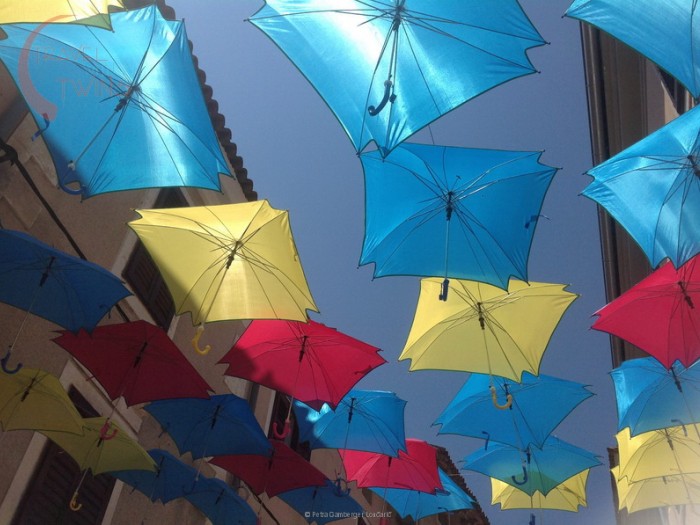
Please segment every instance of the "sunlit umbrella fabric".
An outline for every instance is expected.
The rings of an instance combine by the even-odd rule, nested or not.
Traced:
[[[587,172],[595,179],[581,193],[598,203],[614,217],[640,246],[653,267],[657,267],[665,258],[669,258],[677,269],[700,251],[700,138],[697,133],[700,123],[700,108],[694,108],[638,142]]]
[[[433,424],[441,424],[439,434],[457,434],[509,444],[515,446],[533,444],[541,446],[549,435],[564,418],[579,404],[593,395],[584,385],[575,382],[544,375],[535,376],[524,371],[520,384],[508,379],[480,374],[472,374],[467,381]],[[490,387],[493,386],[496,397],[495,402]],[[512,400],[507,408],[503,409],[508,399]]]
[[[531,495],[522,491],[517,487],[491,477],[492,498],[491,504],[501,504],[501,510],[516,509],[544,509],[561,510],[573,512],[578,512],[580,506],[587,507],[586,484],[591,469],[587,469],[556,485],[545,497],[537,490]]]
[[[322,448],[345,449],[379,453],[397,457],[399,450],[405,450],[405,437],[404,414],[406,401],[401,399],[393,392],[383,391],[353,389],[342,399],[333,411],[326,403],[317,411],[300,402],[294,402],[294,410],[299,429],[300,441],[308,441],[311,449]]]
[[[532,241],[545,194],[557,170],[539,163],[541,153],[475,149],[403,143],[384,159],[377,151],[361,154],[365,177],[365,234],[360,264],[375,263],[374,276],[396,275],[437,276],[481,281],[506,289],[510,277],[523,280],[528,278],[527,264]]]
[[[76,24],[22,24],[1,26],[9,38],[0,41],[0,55],[25,99],[54,161],[59,183],[66,190],[87,197],[106,192],[155,187],[188,186],[220,190],[219,174],[230,174],[206,107],[201,85],[194,67],[183,21],[166,21],[155,4],[144,8],[111,14],[112,30],[107,32]],[[80,189],[71,189],[67,185],[75,181]]]
[[[687,368],[700,357],[700,257],[694,257],[677,270],[669,261],[596,313],[600,317],[593,323],[593,328],[607,332],[622,338],[639,347],[660,361],[669,370],[677,359]]]
[[[254,320],[230,350],[219,362],[229,364],[225,374],[246,379],[287,394],[315,409],[319,409],[324,402],[334,407],[351,388],[370,371],[386,362],[378,353],[379,349],[323,324],[310,320],[306,323],[295,321],[273,320]]]
[[[111,27],[109,12],[109,7],[118,8],[123,7],[122,0],[43,0],[39,2],[28,2],[24,0],[5,0],[0,6],[0,24],[31,23],[76,23],[95,26],[107,29]]]
[[[621,510],[626,509],[631,513],[651,508],[666,507],[677,505],[700,505],[700,475],[677,475],[652,478],[636,482],[630,482],[626,476],[619,477],[619,466],[610,470],[615,478],[619,502],[617,507]]]
[[[178,315],[190,311],[194,324],[231,319],[283,319],[307,321],[307,309],[317,311],[306,281],[292,236],[287,212],[270,207],[266,200],[225,205],[182,208],[136,210],[142,217],[129,223],[146,247],[156,263],[173,297]]]
[[[91,335],[82,330],[76,334],[65,332],[53,340],[86,366],[108,393],[113,400],[123,396],[128,406],[156,400],[186,397],[207,398],[212,389],[185,357],[163,330],[145,321],[139,321],[101,326],[95,329]]]
[[[506,81],[536,72],[525,53],[528,49],[545,43],[516,0],[445,0],[438,2],[419,0],[387,2],[380,0],[269,0],[250,20],[269,37],[299,69],[325,101],[341,123],[357,151],[361,151],[372,140],[385,155],[402,141],[444,114],[483,92]]]
[[[45,431],[57,431],[83,435],[83,421],[58,378],[42,370],[23,367],[22,369],[13,374],[0,372],[0,428],[5,431],[21,429]]]
[[[615,387],[618,417],[618,431],[629,427],[631,437],[649,431],[678,425],[682,421],[700,440],[700,362],[696,362],[686,369],[680,362],[675,362],[668,370],[655,358],[641,358],[624,361],[618,368],[612,370],[611,374]]]
[[[453,279],[449,281],[449,292],[445,301],[438,300],[443,284],[442,278],[426,278],[421,280],[421,290],[415,315],[408,338],[399,360],[411,359],[410,370],[430,369],[468,371],[501,376],[518,382],[524,370],[537,376],[541,359],[553,332],[567,308],[577,298],[576,294],[566,291],[566,285],[511,280],[508,291],[483,283]]]

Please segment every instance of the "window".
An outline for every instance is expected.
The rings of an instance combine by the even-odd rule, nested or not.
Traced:
[[[676,79],[662,69],[658,68],[663,84],[667,91],[678,113],[682,114],[692,107],[691,97],[683,85]]]
[[[124,277],[131,287],[134,293],[146,308],[158,326],[167,330],[175,314],[175,306],[169,291],[156,265],[141,242],[138,241],[129,259],[123,272]],[[184,207],[188,204],[182,193],[177,188],[169,188],[161,191],[153,207],[158,208]]]
[[[78,512],[70,510],[69,503],[82,475],[77,463],[55,443],[48,441],[32,479],[13,519],[12,525],[43,525],[51,523],[60,523],[64,525],[90,525],[101,522],[109,501],[115,481],[113,477],[106,474],[92,476],[90,472],[86,474],[80,489],[79,502],[83,506]],[[75,389],[71,389],[69,395],[82,417],[93,417],[99,415]]]

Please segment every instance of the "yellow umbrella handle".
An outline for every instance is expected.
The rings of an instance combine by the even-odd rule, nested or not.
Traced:
[[[82,508],[82,504],[77,502],[78,494],[78,490],[76,490],[73,495],[71,499],[69,504],[69,508],[73,511],[78,511]]]
[[[207,345],[202,349],[199,345],[199,340],[204,330],[203,325],[199,325],[196,330],[195,334],[191,341],[192,345],[196,352],[200,355],[206,355],[211,351],[211,346]]]
[[[498,403],[497,393],[495,387],[491,386],[490,387],[492,402],[495,407],[500,410],[504,410],[510,408],[512,404],[513,399],[512,395],[508,393],[506,396],[506,403],[502,405]]]

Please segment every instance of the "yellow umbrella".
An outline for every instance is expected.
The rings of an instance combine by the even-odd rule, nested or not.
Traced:
[[[586,506],[586,484],[590,469],[586,469],[559,484],[544,496],[538,490],[531,496],[512,485],[491,477],[492,497],[492,504],[500,504],[502,510],[515,509],[547,509],[577,512],[579,506]]]
[[[88,469],[95,475],[105,472],[128,470],[139,470],[156,471],[156,464],[149,454],[133,439],[126,434],[115,424],[107,418],[99,417],[82,419],[83,435],[78,435],[53,431],[40,431],[59,446],[75,460],[83,474],[70,502],[70,508],[76,511],[81,507],[77,500],[79,490]]]
[[[689,435],[685,426],[677,426],[643,433],[630,438],[630,428],[625,428],[616,435],[619,451],[620,477],[627,477],[631,483],[652,478],[685,474],[700,474],[700,446],[695,435]]]
[[[104,28],[111,28],[110,18],[108,13],[109,7],[123,8],[122,0],[43,0],[39,1],[17,0],[4,0],[0,5],[0,24],[23,23],[78,23],[86,25],[91,25]]]
[[[449,281],[450,291],[444,301],[437,299],[443,284],[442,278],[427,278],[421,280],[421,290],[417,308],[407,342],[399,359],[411,359],[410,370],[429,369],[467,371],[496,375],[519,381],[524,370],[537,376],[541,359],[553,332],[567,308],[579,296],[565,290],[566,285],[511,280],[507,292],[497,287],[479,282],[453,279]]]
[[[136,210],[142,217],[129,223],[145,245],[161,272],[174,300],[177,313],[191,312],[194,325],[201,325],[205,322],[234,319],[282,319],[304,321],[308,319],[307,310],[318,311],[308,287],[292,236],[287,212],[271,208],[266,200],[254,202],[225,205],[166,209]],[[193,343],[197,342],[200,330]]]
[[[82,419],[63,387],[57,378],[45,371],[23,367],[18,371],[12,374],[0,373],[0,427],[6,431],[21,429],[34,430],[50,430],[81,435],[83,431],[82,426]]]
[[[700,505],[700,474],[667,476],[649,479],[637,482],[630,482],[628,478],[619,474],[619,467],[614,467],[611,471],[617,481],[617,490],[620,510],[626,509],[630,513],[652,508],[679,505]]]

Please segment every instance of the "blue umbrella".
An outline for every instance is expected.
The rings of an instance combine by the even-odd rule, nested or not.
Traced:
[[[600,204],[624,227],[639,245],[651,263],[656,268],[667,256],[677,269],[700,251],[700,135],[700,108],[695,108],[672,121],[652,134],[587,172],[595,178],[582,193]]]
[[[183,462],[165,450],[157,449],[147,451],[156,463],[156,471],[133,470],[112,472],[112,475],[144,494],[152,501],[162,500],[162,504],[183,496],[193,489],[197,475],[197,470]]]
[[[307,78],[337,117],[358,152],[373,140],[385,156],[401,142],[444,114],[476,96],[506,81],[536,72],[525,51],[545,43],[516,0],[311,0],[267,0],[264,6],[251,18],[251,22],[267,34]]]
[[[220,189],[219,173],[230,175],[213,129],[194,67],[183,22],[163,20],[156,5],[147,8],[111,14],[113,31],[102,31],[75,24],[22,24],[1,26],[9,38],[0,41],[0,56],[15,80],[40,128],[57,170],[59,182],[67,191],[88,197],[101,193],[140,188],[176,186],[191,186],[212,189]],[[81,189],[73,190],[65,185],[76,181]]]
[[[380,391],[350,390],[333,411],[326,403],[317,411],[300,402],[295,401],[294,408],[301,441],[308,441],[311,448],[328,448],[358,450],[385,454],[396,457],[399,450],[405,451],[404,411],[406,403],[392,392]]]
[[[550,436],[541,448],[530,446],[523,449],[499,443],[494,443],[471,454],[465,458],[464,470],[476,471],[509,484],[530,495],[537,491],[544,495],[568,478],[586,469],[599,465],[600,462],[593,453]]]
[[[411,516],[416,521],[425,517],[442,513],[465,509],[470,509],[474,507],[474,499],[455,483],[443,470],[439,468],[439,474],[443,489],[437,491],[433,494],[413,490],[389,488],[375,488],[371,489],[392,506],[400,516],[405,517]]]
[[[694,424],[696,434],[700,437],[698,426],[700,422],[700,360],[694,363],[686,369],[678,360],[668,369],[657,360],[651,357],[629,360],[611,372],[615,387],[618,415],[618,431],[628,427],[632,436],[649,431],[673,426]]]
[[[192,398],[183,398],[155,401],[144,407],[172,437],[181,453],[188,451],[192,453],[193,458],[230,454],[252,454],[267,455],[271,450],[271,445],[254,416],[247,401],[232,394],[210,396],[206,399]]]
[[[366,197],[366,222],[361,264],[375,263],[374,277],[389,275],[442,276],[486,282],[506,289],[510,276],[527,281],[527,263],[532,240],[544,197],[557,169],[539,163],[541,152],[523,152],[488,150],[413,144],[402,144],[384,159],[377,151],[361,155],[365,175]]]
[[[227,484],[221,480],[213,478],[199,478],[191,492],[185,495],[186,499],[206,515],[213,525],[257,525],[257,516],[250,506]]]
[[[278,494],[281,499],[306,519],[309,524],[314,523],[321,525],[334,521],[346,518],[357,518],[363,514],[363,509],[347,492],[344,488],[340,487],[334,482],[327,480],[325,486],[318,487],[314,486],[300,488]]]
[[[700,94],[700,41],[697,37],[697,28],[700,23],[700,13],[696,10],[697,2],[686,0],[665,0],[661,3],[657,0],[574,0],[566,14],[572,17],[596,26],[640,52],[679,80],[691,93],[696,99]]]
[[[91,332],[100,320],[117,302],[130,294],[119,279],[102,267],[59,251],[22,232],[0,229],[0,301],[11,305],[48,320],[75,333],[82,328]],[[2,361],[2,368],[7,372],[11,371],[7,364],[12,350],[27,319],[27,315],[21,325],[14,341]],[[21,364],[13,368],[18,371]]]
[[[530,444],[541,446],[556,427],[576,406],[593,395],[583,384],[544,375],[536,376],[524,371],[520,384],[505,378],[480,374],[472,374],[464,385],[434,423],[442,425],[439,434],[456,434],[485,439],[515,446],[524,447]]]

